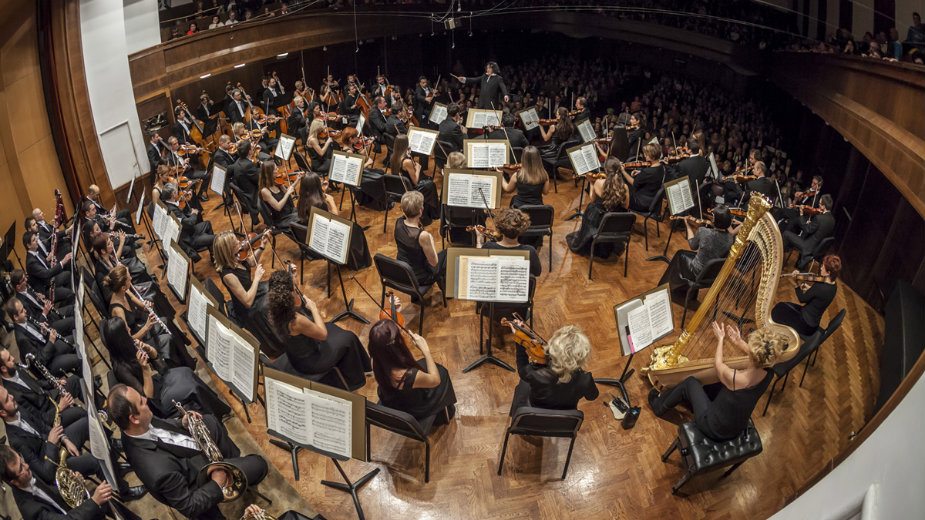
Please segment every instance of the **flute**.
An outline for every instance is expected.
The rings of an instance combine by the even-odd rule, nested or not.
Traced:
[[[150,317],[153,318],[156,323],[162,327],[164,332],[169,336],[172,336],[172,334],[160,317],[154,312],[154,310],[147,305],[145,305],[145,308],[148,312]],[[136,298],[137,298],[143,302],[146,302],[136,288],[132,285],[130,285],[130,289]]]

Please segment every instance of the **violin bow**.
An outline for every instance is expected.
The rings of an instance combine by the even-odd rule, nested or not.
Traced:
[[[383,305],[380,304],[365,287],[355,276],[350,277],[361,289],[374,303],[382,312],[387,312]],[[394,315],[390,314],[392,321],[398,325],[398,323],[395,318]],[[407,332],[411,332],[407,328],[399,325],[399,328]],[[390,298],[390,302],[394,301],[394,294]]]
[[[510,141],[508,133],[507,133],[500,116],[499,117],[499,125],[503,132],[507,141],[509,149],[511,150],[512,157],[514,160],[515,164],[520,162],[514,153],[513,147]],[[493,101],[489,103],[491,103],[492,109],[499,113],[495,108]]]
[[[245,227],[241,210],[240,203],[236,198],[234,205],[239,221],[241,232],[244,236],[250,249],[252,259],[253,257],[255,268],[258,262],[253,246],[247,238],[247,235],[245,231]]]

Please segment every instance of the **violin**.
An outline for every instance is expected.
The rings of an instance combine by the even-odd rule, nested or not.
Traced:
[[[191,201],[193,197],[193,193],[192,190],[187,189],[185,190],[181,190],[178,196],[177,204],[180,209],[185,209],[189,201]]]
[[[589,172],[584,175],[587,179],[594,180],[606,179],[607,177],[607,173],[605,172]]]
[[[265,237],[273,232],[269,229],[261,233],[250,232],[240,243],[236,255],[238,260],[242,262],[246,261],[251,252],[254,249],[254,245],[261,241]]]
[[[500,168],[504,173],[513,174],[519,172],[522,168],[522,163],[514,163],[512,164],[505,164]]]
[[[657,161],[648,161],[643,160],[637,161],[627,162],[623,164],[624,170],[630,170],[639,169],[656,166],[660,163]]]
[[[537,121],[539,125],[544,126],[550,126],[556,124],[558,121],[557,117],[553,119],[540,119]]]
[[[797,199],[811,197],[815,197],[818,191],[818,189],[810,188],[805,191],[799,191],[794,193],[794,198]]]
[[[195,145],[189,145],[185,144],[179,146],[179,148],[176,152],[178,156],[182,157],[199,153],[203,150]]]
[[[201,181],[201,179],[191,180],[186,176],[181,175],[175,179],[176,183],[181,190],[188,190],[192,184],[197,183]]]
[[[630,131],[637,130],[641,127],[640,126],[638,123],[634,125],[632,124],[628,124],[624,126],[625,130]]]
[[[339,137],[342,131],[333,129],[328,127],[326,127],[318,132],[318,138],[321,140],[325,140],[329,138],[327,137],[335,138]]]
[[[525,324],[518,314],[514,312],[512,321],[505,318],[501,318],[501,322],[502,326],[514,327],[514,342],[525,349],[530,363],[540,365],[546,365],[546,354],[545,349],[546,341]]]
[[[781,275],[781,278],[793,278],[793,280],[802,284],[807,283],[827,282],[830,280],[827,276],[811,273],[798,273],[794,274],[790,273],[790,274]]]
[[[466,227],[466,231],[479,233],[484,239],[496,241],[501,240],[502,236],[500,232],[491,229],[486,226],[482,225],[470,225]]]
[[[359,151],[363,151],[367,147],[375,142],[375,138],[367,136],[359,136],[356,141],[352,145],[355,150]]]
[[[822,208],[818,207],[811,206],[805,205],[798,205],[793,207],[798,209],[802,215],[807,216],[813,216],[821,214],[824,212]]]
[[[759,178],[757,175],[741,174],[735,174],[731,177],[733,177],[734,182],[743,184],[752,181],[756,180]]]
[[[669,221],[686,221],[694,225],[711,227],[714,225],[712,219],[701,219],[695,218],[689,215],[680,216],[678,215],[673,215],[669,217]]]
[[[385,307],[380,310],[379,317],[380,320],[390,320],[395,322],[402,330],[405,326],[405,317],[398,311],[397,304],[393,291],[389,291],[385,294],[389,301],[389,306],[388,311]]]
[[[662,159],[662,162],[669,164],[673,164],[681,161],[690,157],[691,153],[677,152],[673,155],[669,155]]]
[[[305,173],[301,171],[293,171],[288,173],[282,172],[277,172],[274,178],[274,182],[278,187],[287,186],[292,184],[299,180]]]

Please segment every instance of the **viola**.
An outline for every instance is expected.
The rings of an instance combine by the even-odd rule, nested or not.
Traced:
[[[522,163],[514,163],[512,164],[506,164],[502,165],[501,169],[504,173],[513,174],[519,172],[522,168]]]
[[[279,187],[291,185],[301,178],[305,173],[301,171],[293,171],[288,173],[282,172],[277,172],[274,177],[274,183]]]
[[[482,225],[470,225],[466,227],[466,231],[479,233],[483,238],[496,241],[501,240],[502,236],[500,232],[491,229],[486,226]]]
[[[398,311],[397,304],[393,291],[389,291],[385,294],[389,301],[389,309],[381,308],[379,315],[379,319],[381,320],[385,319],[394,321],[400,328],[405,328],[405,317]]]
[[[514,328],[514,342],[525,349],[530,363],[541,365],[547,364],[545,348],[546,341],[525,324],[518,314],[514,312],[512,321],[505,318],[501,318],[501,322],[502,326],[509,326]]]
[[[180,209],[185,209],[189,201],[191,201],[193,197],[193,193],[192,190],[187,189],[185,190],[181,190],[178,196],[177,204]]]
[[[328,137],[335,138],[339,137],[342,131],[333,129],[328,127],[326,127],[318,132],[318,138],[321,140],[326,140]]]
[[[242,262],[246,261],[251,252],[254,248],[255,245],[272,232],[273,231],[268,229],[261,233],[250,232],[239,244],[236,255],[238,260]]]
[[[743,184],[745,183],[756,180],[759,178],[757,175],[737,174],[732,175],[734,182]]]
[[[629,170],[646,168],[651,167],[658,165],[658,161],[647,161],[643,160],[641,161],[637,161],[627,162],[623,164],[624,169]]]
[[[554,118],[555,119],[540,119],[538,120],[538,124],[542,126],[550,126],[556,124],[559,120]]]

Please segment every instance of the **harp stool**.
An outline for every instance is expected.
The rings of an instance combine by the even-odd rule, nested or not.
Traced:
[[[737,469],[745,460],[761,453],[763,447],[758,433],[750,419],[748,425],[744,431],[736,438],[724,441],[717,441],[710,438],[700,431],[694,422],[688,422],[680,425],[678,429],[678,436],[662,457],[663,463],[678,448],[687,471],[679,481],[672,486],[672,491],[674,495],[680,494],[680,490],[691,478],[700,473],[731,465],[722,475],[719,480],[723,479]]]

